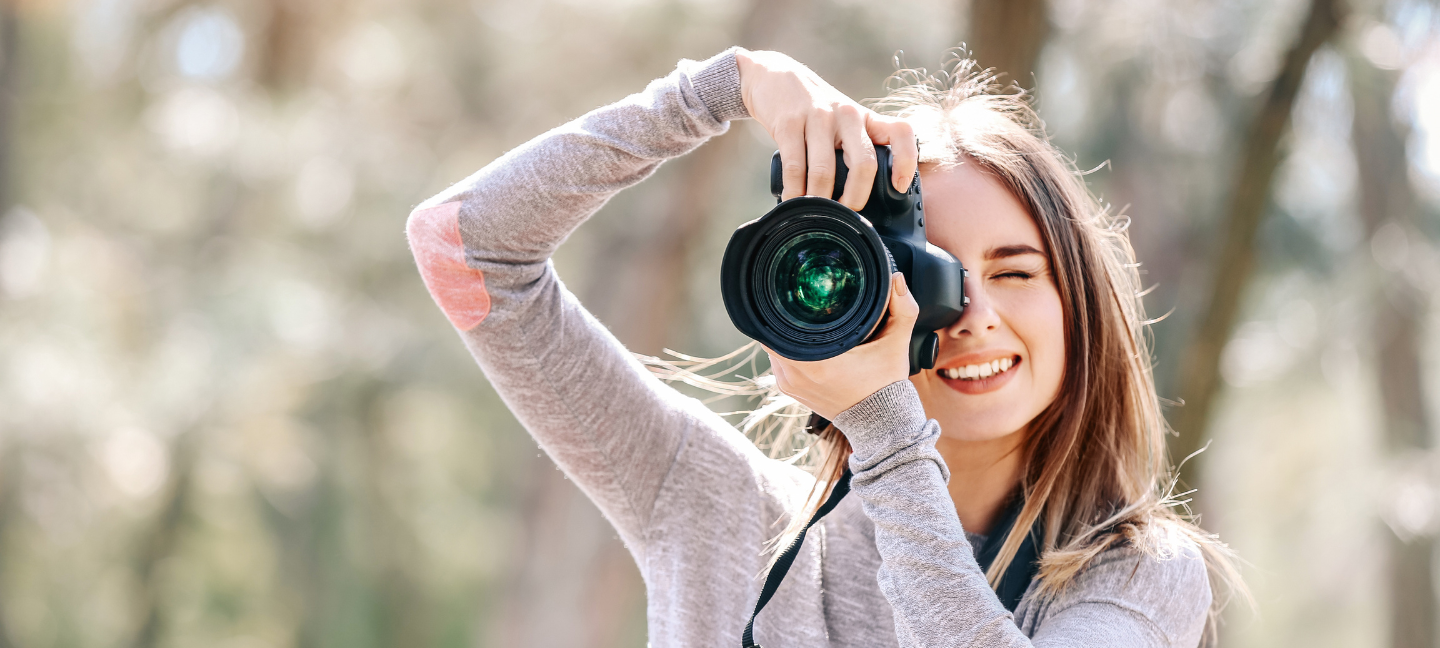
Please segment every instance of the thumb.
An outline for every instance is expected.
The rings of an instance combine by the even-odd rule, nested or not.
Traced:
[[[909,289],[904,274],[896,271],[892,276],[892,288],[890,302],[890,311],[892,316],[904,319],[912,324],[918,316],[919,310],[918,303]]]
[[[891,287],[889,305],[889,316],[879,337],[887,337],[898,332],[908,345],[909,337],[919,313],[918,304],[910,291],[902,273],[898,272],[891,275]]]

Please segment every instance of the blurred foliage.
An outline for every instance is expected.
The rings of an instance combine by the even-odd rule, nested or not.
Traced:
[[[880,96],[896,50],[905,64],[931,66],[999,11],[936,0],[717,0],[8,0],[0,3],[0,572],[0,647],[642,645],[644,601],[634,566],[613,532],[506,411],[421,285],[401,232],[410,207],[532,136],[641,87],[683,57],[702,59],[732,44],[785,50],[855,98]],[[1389,645],[1389,538],[1433,538],[1440,526],[1440,465],[1428,427],[1401,453],[1387,445],[1382,353],[1374,318],[1400,281],[1412,297],[1422,410],[1440,400],[1440,324],[1425,306],[1440,287],[1440,8],[1423,0],[1356,1],[1338,34],[1309,60],[1255,247],[1257,264],[1240,302],[1240,322],[1219,359],[1222,379],[1204,472],[1186,479],[1205,488],[1205,522],[1245,556],[1261,612],[1231,611],[1225,641],[1237,645]],[[1151,314],[1174,313],[1154,329],[1162,396],[1176,397],[1178,360],[1203,307],[1223,211],[1250,120],[1309,6],[1303,0],[1056,0],[1031,4],[1043,47],[1016,59],[1056,142],[1074,155],[1096,192],[1134,219],[1131,233],[1151,284]],[[744,343],[717,302],[718,257],[731,229],[767,209],[763,170],[772,146],[757,125],[747,122],[613,201],[556,255],[561,276],[636,352],[720,355]],[[1352,83],[1379,74],[1381,118],[1396,135],[1378,150],[1416,195],[1403,220],[1366,221],[1361,212]]]

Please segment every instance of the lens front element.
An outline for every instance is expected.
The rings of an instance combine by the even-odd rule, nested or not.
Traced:
[[[856,252],[847,242],[831,233],[823,231],[811,231],[795,237],[784,243],[772,258],[770,278],[771,293],[776,308],[792,326],[809,330],[823,329],[844,317],[859,301],[865,287],[865,276]]]

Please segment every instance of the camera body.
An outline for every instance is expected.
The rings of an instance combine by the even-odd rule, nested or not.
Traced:
[[[858,213],[837,202],[843,191],[848,173],[841,150],[836,152],[835,192],[831,198],[805,196],[782,201],[770,212],[737,228],[725,250],[721,271],[722,297],[731,320],[739,330],[790,360],[813,361],[832,358],[874,337],[887,313],[891,273],[900,271],[921,309],[910,342],[910,373],[933,368],[938,347],[937,330],[957,322],[969,300],[964,295],[965,270],[951,254],[927,242],[918,172],[905,192],[895,190],[891,182],[892,157],[889,146],[876,146],[878,169],[866,204]],[[771,165],[771,192],[779,201],[783,185],[779,152],[774,153]]]

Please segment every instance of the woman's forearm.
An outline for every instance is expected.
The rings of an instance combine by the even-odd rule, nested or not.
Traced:
[[[645,179],[666,159],[683,155],[728,128],[728,120],[746,116],[738,98],[738,75],[732,53],[728,52],[706,62],[685,64],[673,74],[654,80],[645,90],[592,112],[537,137],[505,154],[473,175],[424,202],[416,211],[450,203],[460,203],[459,224],[471,261],[522,264],[543,262],[574,229],[601,207],[614,194]]]
[[[1026,646],[1030,644],[990,588],[973,555],[947,491],[948,471],[933,443],[940,433],[937,422],[926,419],[916,392],[907,379],[888,386],[836,417],[834,424],[848,435],[855,452],[851,459],[854,489],[875,526],[876,545],[882,559],[879,577],[881,588],[894,610],[897,635],[901,646]]]
[[[883,594],[892,605],[899,646],[969,646],[1162,647],[1192,648],[1198,640],[1210,599],[1204,563],[1192,546],[1180,551],[1145,552],[1133,547],[1108,553],[1075,579],[1061,594],[1042,601],[1032,598],[1029,613],[1043,618],[1031,638],[1022,632],[987,583],[964,533],[947,489],[948,472],[934,444],[940,433],[938,423],[927,419],[913,385],[908,380],[895,382],[837,416],[834,421],[852,443],[853,488],[875,528],[875,542],[881,558],[879,581]]]

